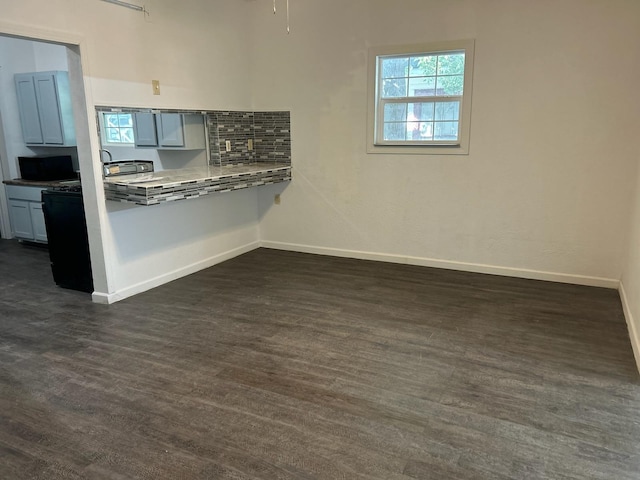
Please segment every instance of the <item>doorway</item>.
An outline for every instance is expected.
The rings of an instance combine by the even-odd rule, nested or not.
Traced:
[[[88,103],[85,96],[84,76],[81,61],[80,42],[65,43],[52,39],[58,39],[61,35],[25,29],[24,35],[12,28],[4,31],[0,23],[0,239],[12,238],[7,192],[2,181],[20,178],[17,156],[50,155],[70,155],[73,159],[74,169],[78,171],[82,179],[83,193],[87,215],[88,232],[92,267],[97,291],[107,290],[100,224],[100,214],[96,196],[98,185],[92,161],[92,144],[98,144],[92,137],[89,122]],[[14,73],[37,72],[44,71],[68,71],[69,87],[75,125],[77,145],[73,147],[37,147],[27,146],[23,139],[14,80]]]

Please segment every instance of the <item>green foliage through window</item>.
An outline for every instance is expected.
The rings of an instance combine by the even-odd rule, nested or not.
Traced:
[[[460,112],[464,87],[465,51],[453,51],[451,52],[379,57],[379,89],[382,126],[381,132],[384,141],[440,142],[457,141],[459,137]]]

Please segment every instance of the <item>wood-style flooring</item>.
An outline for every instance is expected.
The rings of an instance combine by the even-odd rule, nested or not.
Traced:
[[[58,288],[53,284],[46,251],[0,240],[0,479],[439,479],[640,479],[640,387],[618,294],[611,290],[261,249],[111,306],[91,304],[90,295]]]

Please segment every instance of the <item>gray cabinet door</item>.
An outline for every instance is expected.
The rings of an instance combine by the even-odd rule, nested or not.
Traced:
[[[31,219],[30,204],[31,202],[20,200],[9,200],[9,206],[10,216],[13,232],[16,238],[28,240],[34,240],[34,233]]]
[[[33,230],[33,236],[34,240],[38,242],[47,243],[48,241],[42,203],[38,202],[30,202],[29,205]]]
[[[72,106],[68,77],[68,73],[63,71],[18,74],[14,77],[24,141],[28,145],[73,146],[76,145]]]
[[[19,74],[15,76],[15,82],[22,130],[25,143],[32,144],[43,144],[43,137],[37,103],[34,76],[33,74]]]
[[[133,119],[135,146],[142,148],[156,148],[160,150],[187,150],[206,149],[204,122],[204,116],[200,114],[163,113],[139,112],[134,114]]]
[[[134,113],[133,123],[135,144],[136,147],[154,147],[158,146],[156,123],[156,117],[154,113]]]
[[[160,147],[184,147],[184,135],[182,114],[165,113],[157,115],[158,138]]]
[[[45,144],[56,145],[60,145],[64,144],[64,139],[61,114],[61,110],[59,101],[58,88],[55,75],[48,73],[34,75],[36,96],[43,138]]]

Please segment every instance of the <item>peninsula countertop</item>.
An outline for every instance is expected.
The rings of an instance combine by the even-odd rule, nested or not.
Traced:
[[[291,164],[264,162],[257,162],[249,164],[222,166],[206,166],[194,168],[158,171],[150,173],[107,177],[104,181],[105,193],[107,200],[129,203],[146,206],[198,197],[210,194],[230,191],[263,185],[291,181]]]

